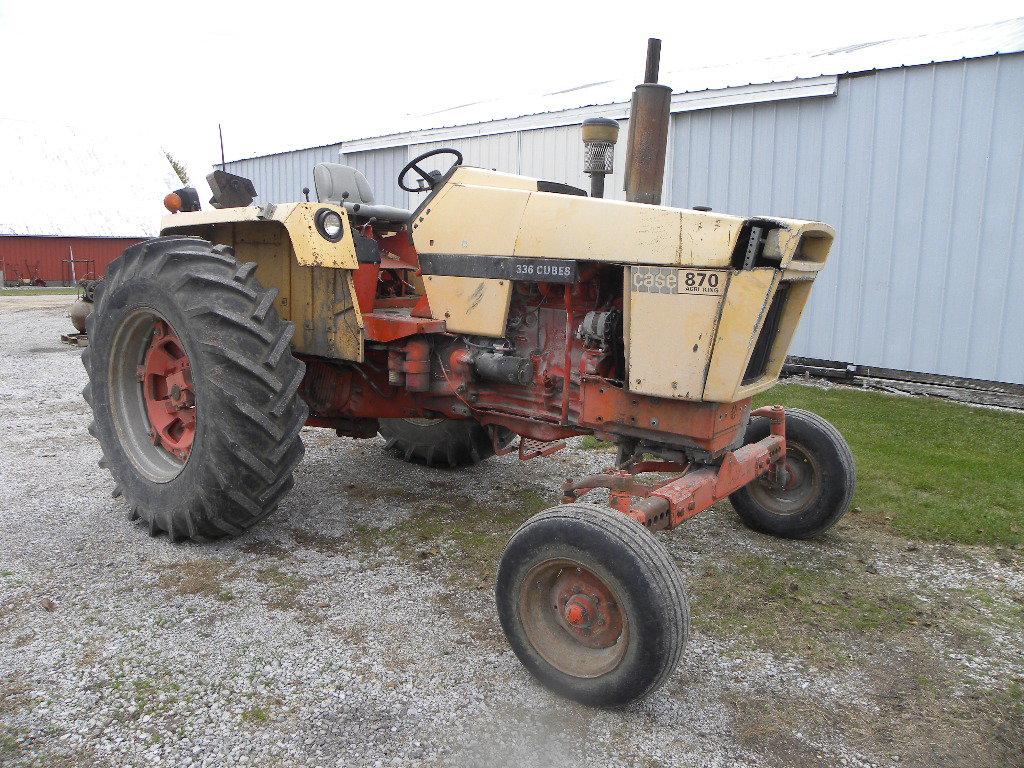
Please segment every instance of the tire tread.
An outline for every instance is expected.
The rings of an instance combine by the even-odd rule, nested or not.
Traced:
[[[851,506],[856,487],[856,473],[854,457],[849,446],[836,427],[818,414],[803,409],[786,408],[787,433],[809,427],[819,433],[835,451],[839,476],[838,481],[842,483],[842,496],[828,509],[821,509],[815,516],[813,523],[783,532],[774,522],[771,511],[764,509],[744,487],[730,495],[730,501],[744,523],[752,529],[763,533],[797,539],[806,539],[820,536],[834,526],[846,513]],[[757,428],[764,432],[766,422],[763,418]]]
[[[236,535],[271,514],[293,484],[293,473],[304,452],[300,434],[309,412],[297,392],[306,367],[289,353],[295,325],[281,319],[272,305],[278,290],[263,288],[256,279],[256,262],[238,263],[230,246],[211,244],[198,238],[153,238],[130,248],[110,266],[96,293],[96,308],[87,321],[91,336],[98,318],[104,317],[109,299],[138,278],[167,287],[187,321],[195,321],[198,348],[192,353],[204,356],[221,374],[205,380],[207,405],[218,420],[210,422],[209,447],[203,469],[206,480],[193,498],[183,499],[175,509],[148,509],[131,495],[127,474],[133,472],[105,448],[103,461],[114,476],[116,493],[124,493],[131,516],[141,520],[154,536],[165,531],[174,542],[198,536]],[[93,394],[95,382],[102,372],[94,370],[96,355],[86,350],[81,358],[91,380],[82,394],[99,419],[100,415]],[[98,429],[93,421],[88,431],[102,443],[113,429]]]
[[[385,450],[406,462],[422,464],[429,467],[452,469],[473,465],[493,456],[495,451],[486,427],[474,421],[450,419],[440,420],[430,425],[418,425],[403,419],[381,419],[379,429],[381,435],[385,440]]]
[[[582,502],[559,505],[534,515],[519,528],[510,540],[505,551],[509,551],[518,537],[527,536],[532,528],[555,520],[568,523],[582,521],[600,530],[617,541],[630,552],[642,572],[639,577],[643,583],[651,585],[658,596],[657,602],[667,610],[667,635],[668,653],[657,674],[634,699],[646,696],[663,686],[678,666],[690,631],[690,618],[686,587],[682,574],[665,547],[644,527],[632,519],[607,506]]]

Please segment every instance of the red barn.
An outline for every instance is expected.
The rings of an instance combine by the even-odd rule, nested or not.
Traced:
[[[131,245],[158,232],[164,194],[181,185],[160,147],[134,137],[86,130],[72,126],[0,119],[0,270],[8,283],[27,277],[53,284],[71,283],[92,274],[103,275],[109,263]]]

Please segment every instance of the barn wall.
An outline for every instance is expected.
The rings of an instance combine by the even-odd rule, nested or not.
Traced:
[[[46,283],[64,282],[69,274],[70,266],[63,263],[73,257],[76,261],[94,259],[96,274],[103,275],[110,263],[132,245],[141,241],[141,239],[40,237],[23,236],[0,236],[0,270],[4,271],[6,281],[13,281],[19,276],[30,275],[34,278],[37,273]],[[85,271],[89,269],[89,264],[76,264],[76,276],[80,279],[86,276]]]
[[[397,175],[408,160],[405,146],[369,151],[346,153],[343,157],[343,162],[363,172],[371,186],[376,203],[408,208],[409,195],[397,187]],[[339,162],[337,156],[330,162]]]
[[[316,200],[313,179],[313,166],[322,162],[338,163],[340,145],[331,145],[230,162],[224,167],[228,172],[238,174],[253,180],[258,195],[257,204],[294,202],[303,200],[303,188],[309,188],[311,200]]]
[[[793,345],[792,354],[931,373],[1024,383],[1024,226],[1024,173],[1024,54],[1009,54],[956,62],[886,70],[840,78],[837,95],[681,112],[673,116],[665,185],[665,203],[682,207],[705,205],[734,214],[770,214],[827,221],[840,232],[831,261],[819,280]],[[447,141],[465,154],[467,163],[587,187],[578,126],[559,126]],[[441,144],[422,143],[349,154],[347,161],[365,172],[378,198],[393,205],[415,206],[418,196],[399,192],[395,179],[403,161]],[[310,176],[313,162],[338,160],[338,145],[229,164],[229,169],[254,170],[257,189],[282,190],[279,179]],[[605,183],[608,196],[621,199],[626,130],[623,120],[614,176]],[[298,198],[295,193],[272,201]]]
[[[818,280],[794,342],[791,354],[946,375],[1024,383],[1024,240],[1022,236],[1024,124],[1024,55],[1019,54],[891,70],[840,79],[837,97],[684,113],[674,118],[672,206],[708,205],[737,215],[770,214],[829,222],[839,235],[828,265]]]

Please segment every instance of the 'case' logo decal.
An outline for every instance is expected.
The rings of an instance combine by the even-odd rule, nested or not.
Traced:
[[[727,273],[723,271],[707,270],[681,269],[669,267],[637,266],[631,268],[631,288],[633,292],[668,294],[683,294],[720,296],[724,294],[727,281]]]

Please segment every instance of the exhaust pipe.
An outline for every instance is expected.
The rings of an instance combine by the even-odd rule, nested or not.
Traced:
[[[636,86],[632,99],[628,130],[624,187],[628,201],[657,205],[661,203],[661,197],[664,178],[672,90],[670,86],[658,84],[660,64],[661,40],[650,37],[648,44],[644,83]]]

